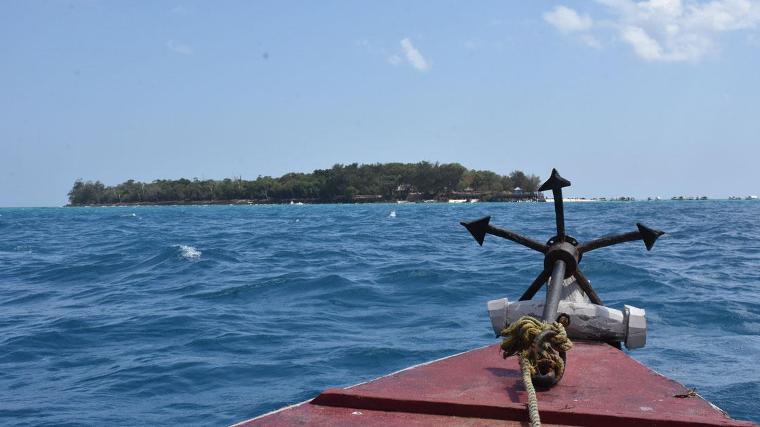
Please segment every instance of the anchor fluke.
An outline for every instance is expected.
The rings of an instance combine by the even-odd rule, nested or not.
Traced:
[[[571,182],[561,177],[556,169],[553,168],[550,176],[548,180],[541,185],[537,191],[560,190],[561,188],[570,186]]]
[[[656,240],[662,235],[666,233],[665,232],[647,227],[640,223],[636,224],[641,235],[641,237],[645,244],[647,250],[651,250],[654,245]]]
[[[490,216],[486,216],[486,217],[476,220],[468,222],[460,222],[471,234],[478,243],[482,246],[484,241],[485,236],[489,228]]]

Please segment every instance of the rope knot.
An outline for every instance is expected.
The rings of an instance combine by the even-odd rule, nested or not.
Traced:
[[[530,316],[523,316],[500,333],[505,338],[501,346],[504,358],[519,354],[520,358],[525,358],[533,381],[538,386],[550,386],[557,382],[564,375],[565,363],[565,352],[572,348],[572,343],[567,336],[564,326],[558,322],[544,322]]]

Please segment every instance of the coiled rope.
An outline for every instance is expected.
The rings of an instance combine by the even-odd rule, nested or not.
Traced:
[[[554,378],[559,379],[564,374],[565,364],[559,352],[566,352],[572,348],[572,343],[568,338],[563,324],[557,322],[547,323],[530,316],[523,316],[507,328],[503,330],[501,334],[504,338],[501,347],[504,359],[518,353],[523,380],[528,396],[528,408],[531,426],[536,427],[541,426],[535,389],[531,377],[537,374],[546,375],[550,373],[554,373]],[[541,334],[543,339],[535,340]]]

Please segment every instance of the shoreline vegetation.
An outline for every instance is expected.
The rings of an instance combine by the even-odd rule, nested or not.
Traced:
[[[260,176],[253,180],[244,180],[238,177],[219,180],[180,179],[174,180],[157,180],[147,183],[130,180],[114,186],[108,186],[99,181],[76,180],[68,194],[69,206],[113,205],[181,205],[204,204],[363,203],[422,202],[526,201],[544,201],[543,194],[536,191],[540,183],[540,177],[516,170],[504,176],[488,170],[471,170],[457,163],[440,164],[424,161],[419,163],[336,164],[332,168],[315,170],[311,173],[288,173],[280,177]]]

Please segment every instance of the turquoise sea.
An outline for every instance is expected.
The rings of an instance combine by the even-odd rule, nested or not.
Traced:
[[[516,299],[539,271],[542,260],[538,253],[489,235],[481,248],[458,222],[492,215],[492,224],[521,232],[542,241],[553,235],[554,215],[551,203],[480,203],[464,205],[433,204],[311,205],[0,209],[0,425],[225,425],[310,398],[325,388],[354,384],[421,362],[495,342],[485,308],[486,300],[504,297]],[[647,309],[649,332],[647,346],[630,354],[659,372],[684,383],[739,419],[760,420],[760,203],[748,201],[566,203],[567,232],[582,241],[608,234],[635,230],[636,221],[667,232],[648,253],[640,241],[588,253],[580,264],[604,301],[615,308],[627,304]]]

